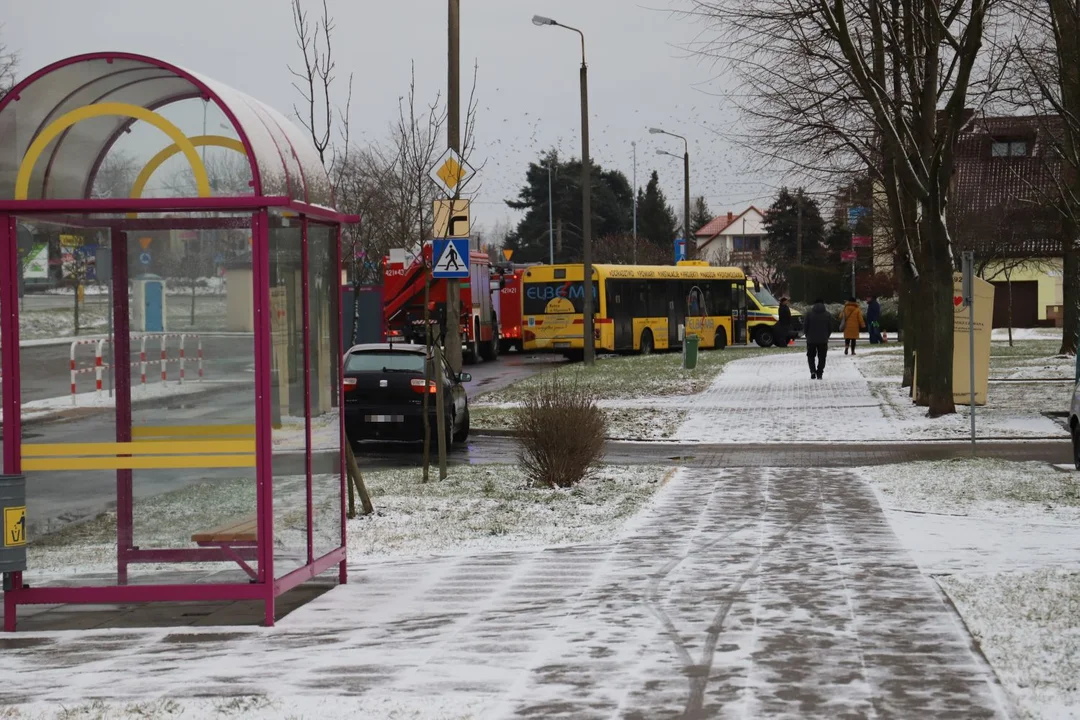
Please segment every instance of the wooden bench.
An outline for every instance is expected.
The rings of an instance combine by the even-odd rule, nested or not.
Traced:
[[[199,545],[214,545],[224,543],[235,545],[242,543],[253,544],[257,541],[257,516],[253,514],[247,517],[235,519],[215,528],[193,534],[191,540]]]
[[[215,547],[220,548],[225,556],[238,564],[253,580],[257,578],[257,572],[247,564],[246,559],[254,559],[253,548],[257,547],[257,516],[253,514],[241,518],[237,518],[211,529],[194,533],[191,537],[192,541],[202,547]],[[237,548],[243,549],[238,552]]]

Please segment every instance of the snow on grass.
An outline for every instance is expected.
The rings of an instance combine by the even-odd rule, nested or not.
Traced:
[[[1034,571],[942,577],[937,580],[959,611],[972,634],[1020,711],[1020,717],[1041,719],[1075,717],[1080,713],[1080,688],[1077,683],[1080,672],[1080,573],[1047,568]]]
[[[281,419],[281,428],[277,428],[272,431],[272,445],[274,450],[280,452],[303,452],[306,446],[305,423],[304,418],[284,416]],[[316,449],[325,448],[335,449],[340,447],[341,440],[339,415],[336,409],[311,419],[312,448]]]
[[[437,468],[433,468],[432,480],[422,484],[420,469],[381,470],[363,473],[377,514],[348,521],[349,557],[355,562],[362,556],[380,559],[528,548],[607,539],[616,535],[621,527],[661,487],[669,469],[645,466],[622,467],[606,466],[570,490],[531,487],[519,468],[506,465],[467,465],[450,467],[448,479],[439,482]]]
[[[982,439],[1023,439],[1068,437],[1063,426],[1042,414],[1067,409],[1071,396],[1071,388],[1056,384],[1022,383],[991,383],[988,392],[988,402],[986,406],[976,408],[976,437]],[[871,383],[870,391],[881,407],[882,412],[890,425],[902,438],[910,440],[962,440],[970,437],[970,418],[968,405],[957,405],[955,414],[933,419],[927,416],[926,408],[917,406],[912,402],[908,389],[901,388],[898,383]]]
[[[661,353],[645,356],[614,356],[598,358],[594,366],[590,368],[579,363],[557,369],[568,382],[579,382],[591,389],[600,400],[636,399],[690,395],[706,390],[724,366],[733,361],[755,356],[787,352],[783,350],[730,349],[723,351],[702,351],[698,356],[698,363],[695,370],[684,370],[680,353]],[[478,396],[471,404],[484,405],[495,405],[521,402],[540,385],[542,373],[520,381],[500,390]]]
[[[72,308],[26,311],[20,313],[19,334],[21,340],[28,340],[58,337],[73,337],[75,333],[74,313]],[[100,333],[108,329],[108,308],[100,303],[93,305],[85,305],[80,309],[79,334]]]
[[[931,574],[953,602],[1023,718],[1077,717],[1080,713],[1080,690],[1075,682],[1080,668],[1080,483],[1077,472],[1066,473],[1046,464],[973,459],[860,469],[855,471],[874,487],[892,527],[923,572]]]
[[[621,441],[640,440],[646,441],[671,439],[684,420],[688,411],[684,409],[663,407],[605,407],[605,403],[601,401],[600,405],[608,421],[608,438]],[[478,430],[493,430],[505,432],[513,430],[517,406],[471,406],[470,410],[471,426]]]
[[[858,472],[878,490],[885,509],[984,517],[1017,516],[1066,520],[1080,519],[1080,474],[1062,472],[1044,463],[1019,463],[990,459],[960,459],[954,460],[889,466],[885,468],[865,468]]]
[[[592,369],[576,364],[556,369],[570,382],[583,382],[595,392],[609,422],[608,438],[616,440],[665,440],[673,438],[696,402],[696,395],[708,389],[729,363],[765,355],[788,354],[790,350],[740,350],[706,351],[699,354],[697,368],[691,371],[683,370],[681,355],[676,353],[600,358]],[[536,375],[497,391],[483,394],[469,402],[472,426],[481,429],[512,430],[514,409],[539,386],[543,375]]]

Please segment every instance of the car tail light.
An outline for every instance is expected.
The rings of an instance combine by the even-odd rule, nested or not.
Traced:
[[[411,382],[411,386],[414,392],[422,394],[424,393],[425,380],[421,379],[413,379]],[[428,392],[434,395],[437,391],[437,384],[433,381],[428,381]]]
[[[350,378],[346,377],[343,381],[344,392],[350,392],[356,389],[358,382],[356,378]]]

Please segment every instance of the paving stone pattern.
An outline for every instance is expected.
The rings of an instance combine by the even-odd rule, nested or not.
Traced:
[[[166,631],[50,635],[44,644],[6,647],[0,654],[0,674],[7,678],[2,700],[70,701],[72,696],[118,698],[238,694],[457,697],[484,701],[483,718],[717,718],[740,717],[845,718],[988,718],[1001,716],[998,689],[955,616],[901,548],[868,487],[843,470],[686,469],[680,472],[616,542],[519,553],[503,553],[373,565],[354,569],[351,581],[287,616],[277,628],[220,634],[208,642]]]

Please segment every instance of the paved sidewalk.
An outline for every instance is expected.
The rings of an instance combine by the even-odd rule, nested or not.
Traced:
[[[902,549],[868,486],[844,470],[689,469],[680,472],[615,543],[376,565],[354,571],[352,584],[333,590],[288,616],[275,629],[192,634],[163,630],[15,636],[28,644],[7,646],[0,655],[0,674],[7,678],[2,701],[31,699],[67,704],[95,696],[123,701],[149,698],[255,695],[317,698],[333,711],[320,717],[350,716],[388,698],[406,699],[418,713],[457,701],[472,713],[438,717],[649,718],[798,717],[988,718],[1002,716],[998,690],[951,610]]]

